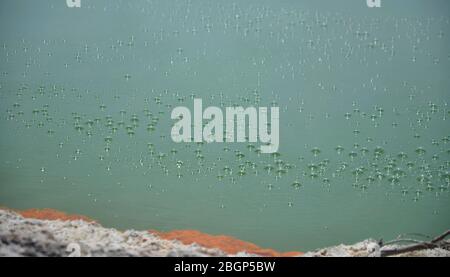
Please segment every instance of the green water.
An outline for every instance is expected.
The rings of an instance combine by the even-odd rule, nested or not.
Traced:
[[[51,208],[89,216],[109,227],[159,230],[194,229],[213,234],[224,234],[279,250],[307,250],[330,245],[355,242],[369,237],[391,239],[403,233],[439,234],[450,227],[449,169],[450,73],[450,3],[446,1],[382,1],[382,7],[369,9],[363,1],[196,1],[154,1],[82,0],[82,8],[68,8],[64,0],[44,1],[2,0],[0,8],[0,205],[15,208]],[[172,109],[177,106],[193,107],[193,98],[202,98],[205,106],[280,106],[280,155],[261,154],[257,152],[259,144],[239,143],[173,143],[170,136]]]

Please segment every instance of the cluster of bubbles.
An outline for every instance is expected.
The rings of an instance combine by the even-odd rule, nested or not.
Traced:
[[[144,8],[133,2],[127,4],[129,9],[138,8],[143,15],[152,15],[157,27],[148,25],[124,38],[110,37],[107,44],[94,41],[83,43],[74,48],[67,48],[73,41],[63,38],[43,39],[39,41],[3,41],[0,49],[1,69],[2,118],[26,128],[22,135],[32,136],[36,132],[45,133],[56,142],[53,147],[63,149],[68,144],[75,144],[74,151],[64,152],[73,161],[100,160],[102,174],[112,174],[115,168],[138,170],[145,176],[175,176],[186,184],[195,183],[200,176],[211,178],[219,184],[231,185],[250,180],[261,185],[256,188],[270,191],[282,186],[299,193],[307,186],[322,185],[317,188],[332,192],[334,186],[348,186],[360,192],[369,192],[373,186],[384,186],[401,197],[418,202],[425,193],[439,195],[450,191],[449,127],[448,87],[424,86],[400,75],[396,82],[380,71],[400,63],[412,67],[422,66],[448,68],[449,57],[429,46],[432,41],[444,43],[446,33],[441,28],[449,28],[449,20],[445,18],[421,19],[393,18],[365,19],[306,11],[278,10],[263,6],[242,8],[236,3],[220,5],[217,16],[209,16],[211,6],[198,7],[191,1],[179,1],[175,8],[157,16],[152,7]],[[190,105],[197,96],[217,106],[281,106],[281,151],[271,154],[262,154],[257,143],[207,145],[203,143],[174,144],[170,140],[170,113],[174,106]],[[57,76],[97,68],[106,70],[117,65],[123,72],[114,72],[114,91],[107,91],[87,85],[59,82]],[[172,83],[207,82],[207,72],[218,67],[217,91],[199,92],[181,88]],[[245,61],[233,57],[233,53],[212,41],[218,38],[237,41],[246,51]],[[305,127],[314,125],[329,131],[326,135],[310,133],[315,139],[302,138]],[[344,70],[359,68],[371,77],[358,76],[357,80],[346,76]],[[293,144],[285,141],[297,131],[300,135]],[[288,195],[285,206],[293,207],[295,201]],[[193,45],[183,46],[182,40],[199,41]],[[152,76],[152,81],[145,82],[142,72]],[[46,175],[49,169],[38,166],[37,170]],[[231,71],[221,73],[220,64]],[[275,89],[272,83],[287,87]],[[88,150],[92,144],[96,145],[95,151]],[[324,107],[314,102],[324,102]],[[21,73],[12,69],[13,64]],[[13,81],[20,74],[19,82]]]

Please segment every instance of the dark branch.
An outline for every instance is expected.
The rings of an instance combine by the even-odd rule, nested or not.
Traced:
[[[446,232],[428,242],[423,242],[415,240],[409,239],[402,239],[391,241],[385,244],[386,245],[401,242],[411,242],[415,244],[413,244],[404,246],[400,246],[386,249],[381,248],[381,256],[384,257],[406,253],[414,251],[429,249],[440,248],[438,247],[447,248],[450,246],[450,243],[444,241],[446,237],[450,235],[450,230],[447,230]]]

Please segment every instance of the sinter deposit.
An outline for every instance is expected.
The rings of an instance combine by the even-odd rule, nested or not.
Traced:
[[[0,256],[161,256],[165,257],[182,256],[227,256],[227,254],[217,249],[208,249],[195,244],[185,245],[177,241],[161,239],[157,236],[146,231],[139,231],[129,230],[122,232],[115,229],[104,228],[97,223],[80,220],[65,221],[57,220],[45,220],[25,218],[13,211],[0,210]],[[373,257],[379,256],[379,248],[376,241],[370,239],[353,245],[341,245],[306,253],[304,256],[311,257],[337,256],[350,257],[358,256],[362,257],[366,256]],[[450,250],[439,249],[415,251],[402,256],[441,256],[450,257]],[[233,256],[251,256],[253,255],[241,252]]]

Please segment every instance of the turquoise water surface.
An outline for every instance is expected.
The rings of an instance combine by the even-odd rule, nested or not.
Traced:
[[[342,243],[352,243],[369,237],[391,239],[406,233],[437,235],[450,227],[450,106],[450,1],[382,1],[382,8],[368,8],[364,0],[333,1],[255,0],[248,1],[202,0],[159,1],[155,0],[81,0],[81,8],[68,8],[64,0],[43,1],[3,0],[0,8],[0,205],[19,209],[34,208],[51,208],[92,217],[107,227],[162,230],[194,229],[213,234],[225,234],[281,251],[306,250]],[[178,106],[187,106],[193,111],[193,98],[202,98],[204,106],[280,107],[280,148],[276,154],[258,153],[259,143],[174,143],[171,138],[171,111]]]

